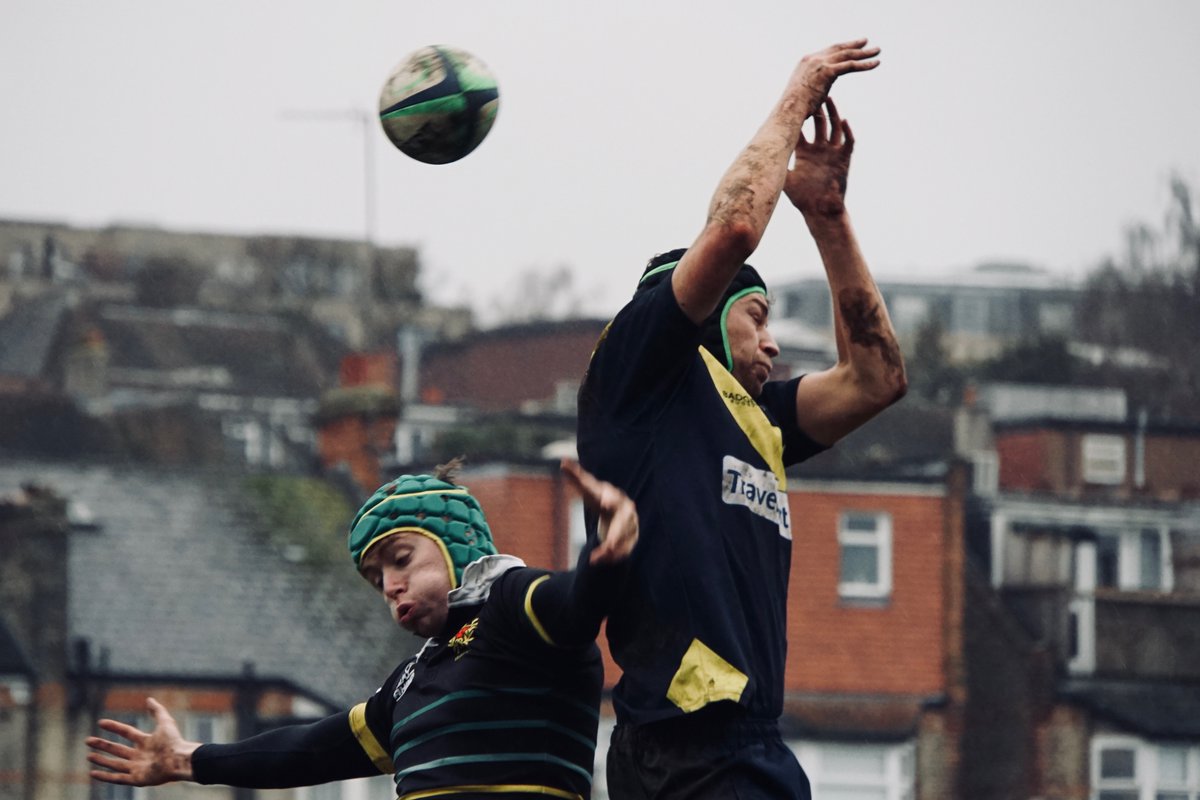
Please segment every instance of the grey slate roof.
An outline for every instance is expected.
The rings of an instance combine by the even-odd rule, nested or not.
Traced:
[[[71,535],[68,562],[68,636],[89,638],[93,654],[107,648],[110,673],[178,678],[236,678],[247,661],[254,663],[257,676],[284,679],[314,697],[344,708],[368,697],[398,663],[415,650],[416,640],[396,627],[373,590],[355,574],[349,560],[319,568],[286,561],[264,537],[253,535],[252,516],[243,504],[238,475],[134,466],[5,461],[0,464],[0,493],[9,493],[28,481],[54,490],[93,517],[95,525],[76,526]]]
[[[0,320],[0,374],[28,378],[38,378],[45,374],[59,328],[69,307],[67,296],[63,291],[56,291],[34,298],[15,299],[12,310]]]
[[[314,398],[333,384],[344,348],[318,327],[299,317],[194,309],[158,309],[110,304],[97,308],[90,320],[102,333],[110,351],[112,379],[130,370],[146,373],[191,368],[217,368],[227,379],[229,384],[216,387],[233,394]]]
[[[824,452],[789,469],[789,474],[802,478],[825,478],[943,480],[944,464],[954,456],[954,414],[952,410],[905,399],[880,414]]]
[[[1067,680],[1060,689],[1063,695],[1076,701],[1088,708],[1096,715],[1128,729],[1150,737],[1200,739],[1200,684],[1169,683],[1146,681],[1082,680]]]

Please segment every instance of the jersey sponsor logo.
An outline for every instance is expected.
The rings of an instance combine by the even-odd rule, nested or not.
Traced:
[[[459,660],[462,656],[466,654],[467,649],[475,637],[475,632],[479,622],[479,618],[477,617],[463,625],[455,635],[449,639],[448,643],[455,655],[455,661]]]
[[[726,504],[745,506],[753,513],[776,524],[780,536],[790,540],[792,536],[789,511],[786,493],[780,490],[776,475],[770,470],[760,470],[728,454],[722,461],[722,499]]]
[[[735,406],[739,406],[748,408],[753,407],[757,407],[757,402],[747,394],[740,392],[736,392],[722,389],[721,393],[728,404]]]
[[[397,682],[392,694],[393,700],[398,702],[405,693],[414,680],[416,667],[425,651],[431,647],[436,645],[436,639],[430,638],[425,641],[421,648],[406,665],[400,677]]]
[[[417,659],[415,658],[406,665],[402,674],[397,682],[396,686],[392,694],[394,701],[399,701],[403,696],[413,681],[415,676],[415,670]]]

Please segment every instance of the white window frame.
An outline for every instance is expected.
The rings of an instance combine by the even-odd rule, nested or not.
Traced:
[[[839,569],[838,593],[841,599],[885,599],[890,597],[892,589],[892,518],[888,512],[854,509],[846,509],[839,513],[838,521]],[[875,551],[877,581],[841,581],[842,550],[848,546],[873,547]],[[848,530],[847,523],[850,516],[861,517],[872,517],[875,522],[875,531]]]
[[[216,712],[189,712],[185,719],[186,738],[192,741],[199,741],[205,743],[221,743],[230,741],[229,732],[230,728],[228,715]],[[201,721],[209,723],[210,731],[206,733],[201,728]]]
[[[1081,477],[1085,484],[1115,486],[1124,483],[1128,468],[1128,456],[1125,438],[1121,435],[1088,433],[1081,437]]]
[[[1090,800],[1099,800],[1103,791],[1116,791],[1135,792],[1139,800],[1156,800],[1160,793],[1178,793],[1190,800],[1200,799],[1200,741],[1190,742],[1155,742],[1128,735],[1101,734],[1093,737],[1090,750]],[[1134,777],[1130,779],[1102,779],[1100,775],[1101,752],[1109,749],[1128,749],[1134,752]],[[1164,750],[1183,750],[1185,774],[1183,783],[1174,782],[1163,784],[1160,775],[1160,760]]]
[[[580,555],[587,541],[587,534],[585,518],[585,508],[582,499],[578,497],[570,497],[568,511],[568,555],[567,568],[573,569],[577,563]]]
[[[999,462],[998,453],[994,450],[974,452],[971,458],[973,465],[973,490],[975,494],[984,497],[994,497],[998,491],[999,485]]]
[[[811,783],[813,798],[820,800],[823,789],[833,788],[873,790],[880,793],[885,800],[913,800],[915,796],[915,744],[910,741],[893,744],[827,742],[806,740],[791,740],[786,743],[795,753]],[[827,757],[833,749],[859,751],[879,758],[883,768],[879,774],[866,774],[861,770],[837,772]]]
[[[1112,528],[1102,528],[1097,533],[1117,540],[1117,589],[1123,591],[1151,591],[1168,593],[1173,591],[1172,549],[1171,544],[1170,529],[1162,525],[1144,525],[1118,529]],[[1141,541],[1143,534],[1156,534],[1159,541],[1159,565],[1158,586],[1148,588],[1142,587],[1141,574]]]

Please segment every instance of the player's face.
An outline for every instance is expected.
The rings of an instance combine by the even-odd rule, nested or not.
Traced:
[[[758,398],[771,372],[773,359],[779,355],[779,348],[768,328],[769,305],[765,296],[757,293],[742,297],[732,305],[726,318],[726,329],[733,361],[733,375],[752,398]]]
[[[403,532],[389,537],[370,549],[361,560],[360,573],[381,592],[395,621],[403,628],[419,636],[428,637],[438,634],[445,625],[448,614],[448,594],[451,588],[447,562],[441,550],[433,540],[419,533]]]

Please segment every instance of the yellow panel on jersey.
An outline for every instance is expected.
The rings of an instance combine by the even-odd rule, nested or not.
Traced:
[[[366,702],[353,706],[349,713],[349,721],[354,735],[365,752],[379,771],[384,774],[392,774],[395,768],[392,761],[367,724],[366,717]]]
[[[749,678],[697,639],[694,639],[685,653],[667,691],[667,698],[685,712],[693,712],[711,703],[724,700],[739,701]]]
[[[535,795],[558,798],[565,800],[583,800],[581,795],[564,791],[551,787],[532,785],[460,785],[420,791],[399,796],[396,800],[423,800],[430,798],[452,796],[462,794],[520,794]]]
[[[786,479],[783,458],[782,434],[779,428],[773,425],[756,402],[733,376],[705,347],[701,346],[699,350],[713,382],[726,406],[742,431],[776,476],[779,490],[786,490]]]

